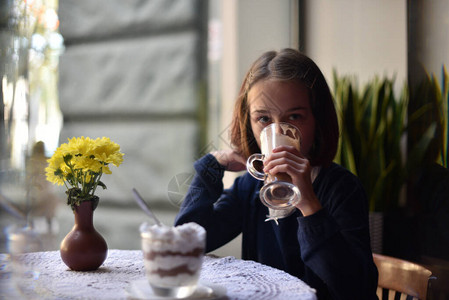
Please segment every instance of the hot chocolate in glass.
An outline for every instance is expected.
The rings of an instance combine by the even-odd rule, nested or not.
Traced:
[[[294,146],[299,152],[301,139],[299,129],[288,123],[273,123],[265,127],[260,134],[261,154],[257,153],[250,156],[247,161],[247,169],[250,174],[257,179],[264,181],[264,185],[260,191],[260,198],[263,204],[271,209],[278,210],[289,210],[283,215],[285,216],[294,210],[294,205],[299,201],[300,191],[292,182],[291,177],[285,173],[278,173],[274,175],[259,172],[253,164],[257,161],[263,161],[265,157],[271,154],[274,148],[284,145]]]

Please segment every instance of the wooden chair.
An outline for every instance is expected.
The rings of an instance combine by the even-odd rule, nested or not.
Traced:
[[[430,288],[428,295],[428,299],[437,300],[449,300],[449,260],[427,256],[420,256],[420,262],[425,266],[432,271],[432,277],[436,277],[436,280],[430,280]]]
[[[415,263],[400,259],[379,254],[373,254],[374,261],[378,269],[379,274],[377,294],[380,300],[386,300],[413,299],[426,300],[429,281],[432,274],[431,271],[424,267]]]

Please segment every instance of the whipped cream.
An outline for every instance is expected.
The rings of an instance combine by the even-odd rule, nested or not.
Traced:
[[[175,227],[165,226],[150,225],[147,223],[142,224],[140,228],[142,238],[151,240],[151,249],[154,251],[172,250],[174,249],[182,253],[188,252],[196,248],[204,248],[206,233],[205,229],[196,223],[190,222]],[[145,243],[141,246],[149,246],[149,243]],[[144,252],[145,248],[143,248]]]
[[[288,132],[284,133],[275,132],[273,131],[271,135],[268,135],[261,133],[260,140],[261,138],[261,149],[262,153],[266,154],[270,154],[274,148],[284,145],[293,146],[299,151],[300,149],[300,145],[299,140],[295,137],[294,132],[287,128]]]

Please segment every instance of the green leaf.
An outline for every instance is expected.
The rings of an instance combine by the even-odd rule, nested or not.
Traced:
[[[102,187],[103,189],[107,189],[106,185],[101,181],[98,181],[98,185]]]
[[[408,172],[414,171],[417,167],[421,165],[422,160],[423,160],[429,145],[433,139],[436,131],[437,126],[435,122],[428,127],[423,136],[419,139],[418,143],[410,150],[409,155],[407,162],[407,166]]]

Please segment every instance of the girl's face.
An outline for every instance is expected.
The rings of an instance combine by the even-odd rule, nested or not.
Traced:
[[[304,84],[293,81],[286,81],[288,82],[269,80],[264,80],[255,84],[250,90],[248,94],[248,101],[250,116],[251,127],[260,149],[260,134],[264,127],[272,123],[284,122],[289,123],[297,127],[301,133],[301,154],[307,158],[314,142],[315,134],[315,120],[310,106],[309,91]]]

